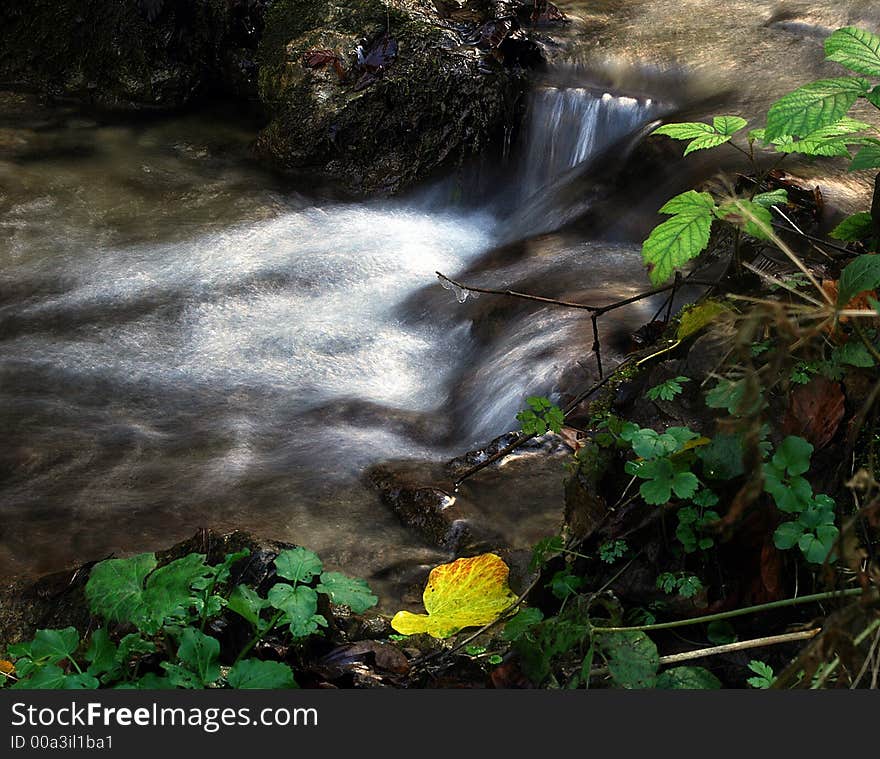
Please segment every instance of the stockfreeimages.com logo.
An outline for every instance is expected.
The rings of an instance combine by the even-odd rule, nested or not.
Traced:
[[[72,701],[69,706],[57,707],[38,707],[21,702],[12,704],[12,726],[65,728],[72,727],[128,727],[132,726],[153,727],[168,727],[179,726],[198,727],[209,733],[214,733],[225,727],[259,726],[272,727],[318,727],[318,711],[312,707],[271,707],[253,711],[249,708],[183,707],[161,706],[155,703],[145,706],[131,708],[106,706],[97,701],[79,705]]]

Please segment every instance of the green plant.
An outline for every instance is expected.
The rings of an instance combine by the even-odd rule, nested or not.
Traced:
[[[753,688],[760,689],[767,689],[771,687],[774,679],[774,671],[770,666],[763,662],[756,660],[749,661],[748,667],[756,676],[748,678],[746,682]]]
[[[279,552],[274,561],[278,581],[270,587],[265,598],[248,585],[229,586],[234,565],[248,555],[248,550],[229,554],[218,565],[208,565],[205,554],[191,553],[159,567],[155,554],[147,553],[124,559],[105,560],[94,565],[84,591],[92,613],[105,622],[84,639],[74,627],[57,630],[38,630],[32,641],[8,646],[7,654],[14,662],[14,688],[197,688],[225,686],[236,688],[297,688],[291,666],[282,662],[245,658],[259,642],[283,626],[286,639],[293,645],[319,632],[328,622],[317,612],[318,594],[361,613],[378,601],[363,581],[325,570],[316,554],[301,547]],[[235,653],[226,652],[227,664],[223,664],[220,640],[204,631],[210,622],[230,613],[245,620],[252,629],[252,638]]]
[[[858,76],[844,76],[811,82],[780,98],[769,108],[765,127],[748,132],[745,146],[732,141],[748,124],[738,116],[715,116],[710,124],[696,122],[665,124],[653,133],[688,142],[685,154],[729,144],[749,157],[760,176],[755,159],[756,144],[780,154],[799,153],[814,156],[839,156],[851,158],[850,171],[880,168],[880,141],[875,125],[851,119],[847,114],[860,98],[880,109],[880,86],[864,77],[880,78],[880,37],[865,29],[846,27],[833,32],[825,41],[826,59],[843,65]],[[667,280],[676,269],[699,255],[708,245],[713,221],[729,221],[754,238],[769,239],[773,220],[768,208],[788,201],[784,191],[753,193],[750,197],[727,198],[718,202],[708,193],[690,190],[669,200],[659,211],[672,217],[656,227],[643,244],[643,255],[652,282],[658,284]],[[845,240],[867,239],[873,232],[870,216],[860,213],[848,218],[834,230],[834,237]],[[851,150],[859,148],[854,158]]]
[[[650,400],[654,401],[658,400],[671,401],[678,395],[683,392],[682,384],[690,381],[689,377],[680,376],[667,380],[649,389],[646,393],[646,397]]]
[[[612,564],[625,555],[628,551],[629,547],[626,541],[621,539],[615,539],[604,543],[599,546],[599,557],[604,563]]]
[[[661,573],[657,578],[656,583],[657,588],[670,595],[677,594],[684,598],[691,598],[695,596],[703,589],[703,585],[699,578],[694,574],[682,571],[674,573],[670,572]]]
[[[561,409],[545,397],[534,396],[527,398],[528,408],[519,412],[516,417],[521,424],[523,434],[532,435],[542,435],[549,431],[556,433],[561,432],[564,421],[564,415]]]

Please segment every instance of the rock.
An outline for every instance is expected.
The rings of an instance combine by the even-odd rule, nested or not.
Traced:
[[[443,164],[481,149],[510,123],[525,80],[518,65],[505,60],[505,52],[480,43],[475,22],[442,18],[434,4],[419,0],[358,0],[342,3],[331,0],[275,0],[269,11],[260,50],[259,94],[272,120],[258,138],[258,152],[277,166],[317,171],[355,193],[393,193],[425,177]],[[475,16],[486,21],[485,12]]]
[[[187,104],[196,94],[213,87],[235,95],[255,94],[256,68],[253,60],[267,0],[89,0],[14,0],[4,3],[0,16],[0,79],[59,96],[73,97],[103,108],[118,110],[175,109]]]

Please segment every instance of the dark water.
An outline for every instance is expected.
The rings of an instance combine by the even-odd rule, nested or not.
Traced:
[[[361,478],[366,466],[393,458],[444,460],[516,427],[515,415],[528,394],[557,392],[557,378],[585,361],[584,381],[592,376],[591,335],[581,312],[519,306],[500,311],[489,297],[460,302],[433,277],[437,270],[479,286],[516,287],[566,299],[605,303],[646,289],[636,231],[607,242],[560,228],[577,205],[559,203],[562,191],[605,147],[624,144],[666,110],[683,104],[681,82],[687,80],[695,102],[717,90],[730,112],[757,113],[774,96],[817,74],[821,45],[812,28],[876,12],[875,3],[852,2],[801,12],[810,22],[774,21],[771,3],[677,2],[561,3],[579,17],[567,32],[574,41],[557,77],[537,83],[523,136],[512,153],[504,201],[452,207],[439,191],[396,202],[340,203],[260,171],[249,158],[253,129],[219,113],[135,124],[106,123],[7,93],[0,102],[0,572],[40,573],[116,551],[155,550],[202,527],[239,528],[311,546],[336,567],[371,579],[391,606],[399,589],[392,578],[450,557],[400,525]],[[520,488],[515,503],[501,482],[476,491],[476,505],[513,546],[527,546],[558,524],[560,493],[539,487]],[[602,329],[623,334],[648,320],[657,304],[646,302],[612,315]],[[826,184],[843,204],[864,198],[865,183],[839,174]],[[767,84],[741,77],[739,64],[752,76],[769,67],[780,73]],[[645,187],[656,189],[662,177],[645,176]],[[561,488],[562,470],[547,481]]]

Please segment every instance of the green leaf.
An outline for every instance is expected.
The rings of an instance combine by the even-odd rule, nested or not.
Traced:
[[[319,575],[323,569],[322,562],[314,552],[301,547],[282,551],[275,559],[276,572],[279,576],[294,582],[309,583],[314,576]]]
[[[788,198],[787,191],[782,189],[756,194],[751,202],[768,209],[776,205],[784,205],[788,203]]]
[[[732,223],[743,228],[746,233],[756,238],[764,240],[768,239],[772,226],[772,216],[769,210],[761,205],[744,199],[739,199],[722,204],[716,213],[719,219]]]
[[[852,215],[846,218],[839,224],[835,228],[830,234],[831,237],[843,241],[859,241],[867,238],[871,236],[873,231],[873,224],[870,212],[861,212]]]
[[[693,152],[700,150],[711,149],[727,142],[731,139],[730,136],[715,134],[708,134],[699,137],[691,141],[685,149],[684,156],[686,156]]]
[[[362,613],[377,604],[378,599],[371,591],[370,587],[364,580],[353,578],[338,572],[324,572],[321,576],[317,591],[328,595],[333,603],[349,606],[354,613]]]
[[[875,290],[880,284],[880,255],[873,255],[867,254],[859,256],[844,269],[840,276],[838,290],[838,305],[842,307],[848,303],[856,296],[865,291]]]
[[[677,581],[678,593],[684,598],[691,598],[697,595],[704,587],[699,578],[695,575],[684,575]]]
[[[127,622],[139,615],[142,605],[143,584],[147,576],[157,565],[155,554],[145,553],[126,559],[111,559],[100,562],[93,567],[85,589],[85,593],[93,613],[110,621]]]
[[[880,37],[864,29],[853,27],[846,27],[837,30],[825,40],[825,51],[827,60],[838,62],[854,72],[874,76],[880,76]]]
[[[773,539],[775,547],[781,550],[789,550],[795,546],[803,535],[803,527],[796,521],[791,521],[780,524],[774,532]]]
[[[656,683],[656,689],[661,690],[713,690],[722,688],[720,680],[703,667],[680,666],[667,670],[660,674]]]
[[[864,132],[874,130],[870,124],[858,121],[848,117],[844,117],[835,123],[824,126],[797,139],[791,135],[786,135],[773,140],[772,143],[777,151],[783,153],[800,153],[808,155],[832,157],[837,156],[850,157],[848,145],[857,145],[872,144],[876,143],[876,138],[864,135]]]
[[[748,665],[749,669],[757,675],[757,677],[750,678],[746,681],[751,687],[762,689],[766,689],[770,687],[774,679],[774,673],[772,668],[763,662],[757,660],[753,660]]]
[[[700,303],[688,308],[682,312],[676,335],[677,340],[683,340],[698,332],[710,324],[721,314],[730,312],[730,308],[716,299],[708,299]]]
[[[36,661],[43,660],[49,663],[55,663],[72,657],[79,645],[80,639],[78,631],[72,626],[60,630],[56,629],[43,629],[37,630],[30,648],[30,657]]]
[[[195,674],[202,685],[207,685],[216,681],[220,676],[219,658],[220,644],[218,640],[192,627],[186,627],[182,632],[180,645],[178,651],[178,658],[189,670]]]
[[[260,612],[269,605],[268,601],[262,598],[254,591],[250,588],[244,585],[238,585],[233,591],[230,596],[227,604],[228,608],[241,616],[258,629],[264,624],[260,617]]]
[[[549,586],[554,596],[560,600],[564,600],[571,595],[577,593],[583,583],[583,579],[565,569],[555,572],[549,584]]]
[[[167,618],[182,617],[193,603],[191,585],[198,580],[213,576],[214,570],[205,563],[205,554],[190,553],[156,570],[148,576],[142,599],[142,608],[132,615],[131,620],[147,634],[157,633]]]
[[[866,80],[854,76],[814,81],[792,92],[775,102],[768,111],[764,138],[771,140],[788,135],[803,136],[836,122],[843,118],[859,97],[868,93],[870,85]]]
[[[291,634],[294,638],[303,638],[317,632],[320,621],[317,613],[317,593],[314,589],[304,586],[295,587],[285,584],[276,584],[269,590],[268,599],[273,607],[284,613],[282,621],[289,626]]]
[[[117,666],[117,647],[112,641],[106,629],[98,628],[92,633],[89,647],[85,654],[85,660],[91,663],[87,670],[89,675],[99,675],[110,672]]]
[[[235,689],[290,689],[298,687],[290,667],[280,662],[259,660],[254,658],[241,660],[231,668],[227,676],[228,684]]]
[[[867,170],[880,168],[880,145],[869,144],[862,147],[853,159],[849,167],[849,171]]]
[[[22,679],[11,686],[11,689],[60,689],[64,688],[64,684],[67,676],[63,670],[55,664],[48,664],[37,669],[34,674],[26,679]]]
[[[865,96],[867,100],[875,106],[875,107],[880,108],[880,85],[877,85]]]
[[[87,673],[71,673],[66,676],[62,687],[65,689],[75,690],[90,689],[98,689],[100,685],[99,680],[95,677]]]
[[[796,436],[787,436],[779,446],[772,460],[774,465],[781,470],[786,470],[789,475],[801,475],[808,471],[813,450],[813,445],[803,438]]]
[[[666,124],[654,130],[651,135],[665,135],[677,140],[689,140],[716,133],[716,130],[711,126],[705,123],[699,122],[687,122],[681,123]]]
[[[671,484],[672,490],[679,498],[684,499],[690,498],[697,490],[699,486],[699,482],[696,476],[690,472],[678,472],[674,477]]]
[[[658,400],[671,401],[677,395],[683,393],[683,383],[691,381],[688,377],[679,376],[668,380],[648,390],[645,396],[650,400]]]
[[[599,643],[606,658],[611,676],[617,686],[627,689],[643,689],[656,687],[657,679],[657,671],[659,667],[659,656],[656,646],[643,632],[635,631],[601,634]]]
[[[739,116],[716,116],[713,120],[713,124],[715,131],[722,135],[731,136],[742,129],[747,125],[747,121]]]
[[[832,353],[832,360],[839,364],[845,364],[862,368],[868,368],[874,366],[875,361],[868,349],[863,343],[852,340],[834,349]]]
[[[737,434],[720,433],[716,435],[708,445],[699,449],[697,454],[703,464],[702,474],[710,479],[721,480],[730,480],[743,474],[745,470],[743,460],[743,450],[741,437]]]
[[[708,243],[715,205],[709,193],[698,193],[692,190],[676,196],[664,205],[660,212],[666,214],[674,214],[672,218],[655,227],[643,244],[642,256],[649,269],[649,275],[653,284],[660,284],[668,279],[675,269],[700,254]]]
[[[502,635],[503,640],[514,641],[522,635],[526,633],[529,629],[543,620],[544,616],[540,609],[536,608],[528,607],[520,610],[516,615],[506,622]]]

